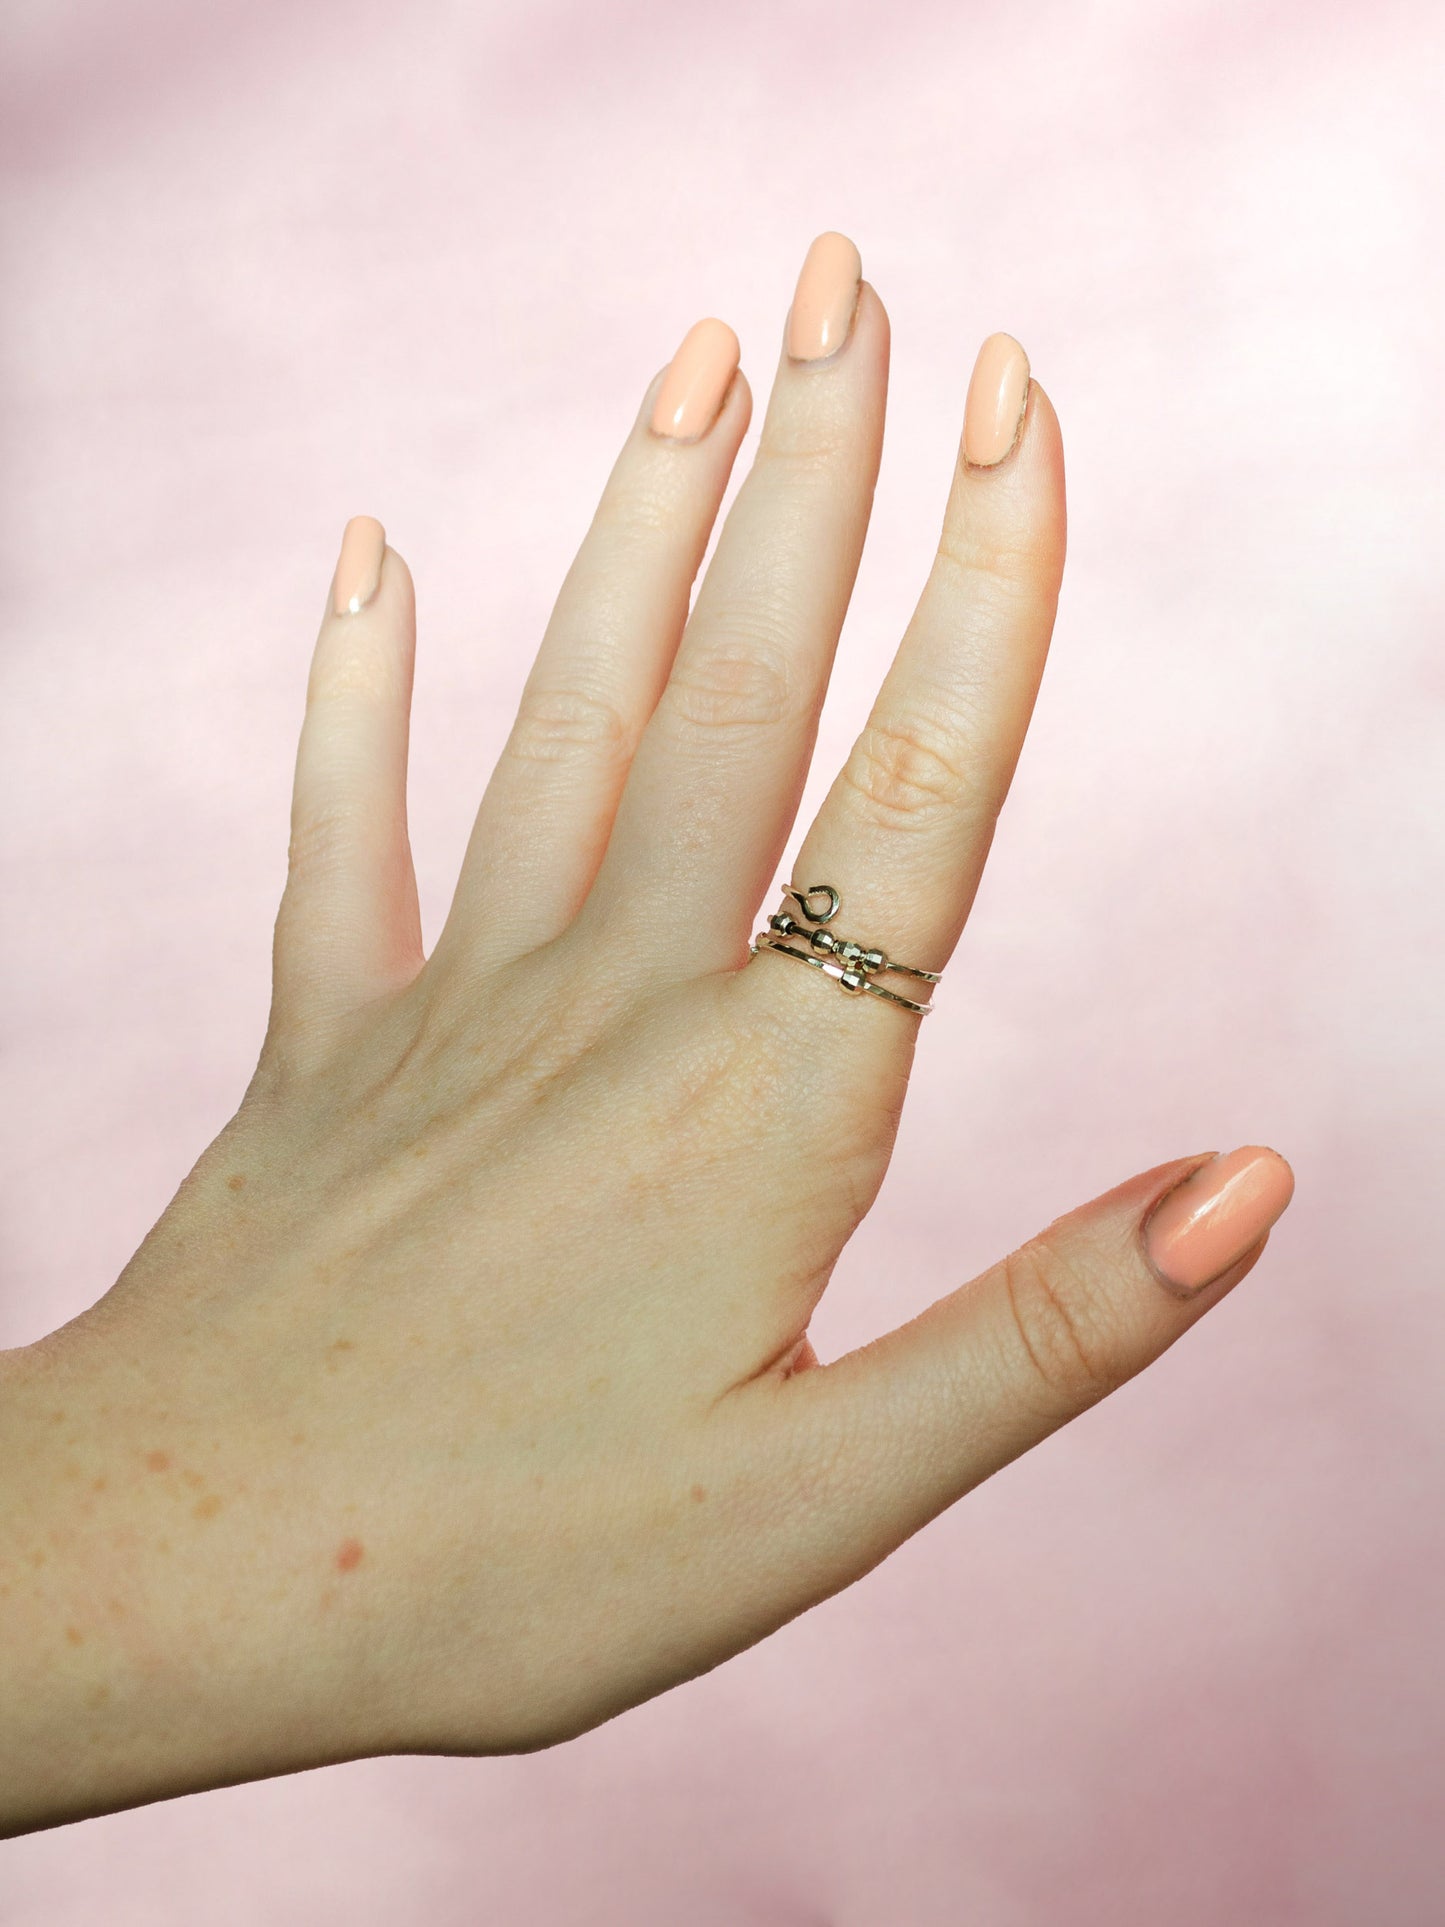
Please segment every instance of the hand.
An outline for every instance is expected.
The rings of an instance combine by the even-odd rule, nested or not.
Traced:
[[[1178,1157],[1118,1186],[873,1345],[820,1366],[806,1333],[834,1265],[885,1175],[922,1017],[748,942],[791,831],[878,473],[888,354],[887,317],[847,241],[823,236],[808,255],[755,460],[689,615],[689,591],[752,407],[730,329],[704,321],[649,390],[561,593],[480,811],[444,932],[424,959],[404,808],[414,609],[410,574],[372,521],[350,523],[316,648],[296,772],[289,874],[276,928],[273,1013],[251,1088],[111,1292],[83,1318],[4,1363],[1,1497],[20,1575],[5,1606],[11,1826],[33,1825],[199,1787],[377,1752],[512,1752],[560,1742],[730,1656],[860,1576],[963,1493],[1154,1359],[1255,1264],[1293,1180],[1271,1151]],[[1064,468],[1056,413],[1008,336],[990,338],[974,372],[937,558],[871,716],[790,867],[796,886],[834,885],[839,933],[941,971],[966,919],[1043,669],[1064,558]],[[879,983],[926,999],[928,984],[888,974]]]

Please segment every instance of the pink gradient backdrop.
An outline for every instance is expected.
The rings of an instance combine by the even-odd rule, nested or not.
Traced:
[[[1264,1139],[1295,1162],[1297,1202],[1249,1284],[1154,1370],[939,1521],[867,1581],[729,1666],[556,1752],[512,1761],[377,1761],[169,1804],[0,1848],[0,1918],[10,1927],[346,1923],[1069,1927],[1411,1927],[1445,1917],[1439,1831],[1445,1703],[1439,1222],[1442,592],[1442,9],[1423,4],[738,5],[211,4],[11,0],[4,29],[0,565],[5,868],[4,1343],[25,1342],[104,1290],[240,1095],[259,1045],[305,664],[344,517],[378,513],[420,584],[413,823],[429,935],[438,927],[470,819],[556,587],[645,384],[698,314],[727,316],[765,393],[801,251],[822,226],[848,229],[894,320],[894,388],[879,499],[805,812],[857,728],[931,555],[976,342],[997,326],[1019,335],[1063,417],[1071,480],[1070,558],[1052,665],[984,888],[922,1051],[893,1171],[814,1328],[824,1357],[900,1320],[1065,1209],[1163,1157]]]

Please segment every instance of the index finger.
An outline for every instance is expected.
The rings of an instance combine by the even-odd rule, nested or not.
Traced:
[[[966,922],[1030,718],[1051,637],[1065,550],[1064,468],[1058,420],[1017,341],[996,334],[983,343],[973,377],[942,533],[930,575],[864,728],[820,809],[792,867],[792,882],[800,891],[824,884],[838,892],[837,932],[904,963],[941,972]],[[929,989],[917,979],[883,973],[878,984],[925,1001]],[[853,999],[876,1010],[885,1028],[919,1021],[872,998]],[[745,974],[770,973],[760,994],[774,995],[776,963],[761,950]],[[834,995],[825,979],[788,970],[803,980],[794,994]]]

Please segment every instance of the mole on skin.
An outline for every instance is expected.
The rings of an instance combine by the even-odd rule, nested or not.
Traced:
[[[364,1547],[358,1539],[348,1538],[342,1542],[336,1554],[335,1563],[338,1570],[345,1572],[353,1570],[360,1562],[364,1553]]]

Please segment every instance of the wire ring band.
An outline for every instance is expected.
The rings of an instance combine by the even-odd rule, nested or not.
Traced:
[[[932,1009],[931,1002],[916,1001],[873,981],[884,972],[901,973],[933,984],[941,980],[941,974],[892,960],[881,949],[839,937],[826,927],[836,914],[841,902],[839,891],[829,885],[814,885],[803,891],[791,885],[784,892],[798,904],[799,916],[786,911],[769,916],[769,929],[759,932],[750,947],[754,955],[763,947],[805,963],[832,977],[846,994],[870,994],[923,1017]],[[810,899],[826,899],[826,909],[811,909]],[[795,948],[789,937],[809,944],[809,949]]]

